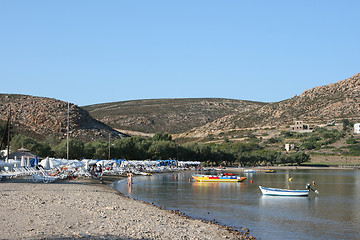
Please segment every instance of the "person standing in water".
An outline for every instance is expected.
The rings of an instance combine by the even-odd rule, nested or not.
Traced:
[[[128,180],[128,184],[129,186],[132,185],[132,179],[133,175],[131,171],[127,173]]]

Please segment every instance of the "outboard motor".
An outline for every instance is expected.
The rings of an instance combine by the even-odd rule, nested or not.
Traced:
[[[306,184],[306,189],[309,189],[307,190],[311,189],[311,184]]]

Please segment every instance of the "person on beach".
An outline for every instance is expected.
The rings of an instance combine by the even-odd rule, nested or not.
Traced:
[[[131,171],[127,172],[128,181],[128,185],[132,185],[132,179],[133,175]]]

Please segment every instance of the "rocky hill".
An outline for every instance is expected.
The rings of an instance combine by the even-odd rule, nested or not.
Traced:
[[[186,136],[205,136],[216,131],[228,131],[232,129],[238,129],[254,127],[269,127],[292,124],[296,120],[302,120],[308,123],[326,123],[334,120],[346,118],[360,120],[360,74],[357,74],[352,77],[329,85],[317,87],[307,90],[299,96],[294,97],[283,101],[264,105],[260,108],[241,114],[235,114],[226,116],[218,119],[199,128],[195,128],[186,134]]]
[[[228,115],[235,114],[240,115],[254,110],[267,104],[265,103],[239,100],[207,98],[195,99],[161,99],[143,100],[127,101],[84,106],[83,108],[89,112],[96,119],[107,124],[112,127],[117,129],[128,130],[150,133],[162,132],[179,133],[187,131],[193,128],[202,126],[217,119]]]
[[[59,138],[65,138],[67,133],[67,125],[68,103],[59,100],[47,98],[13,94],[0,94],[0,120],[6,121],[9,115],[10,110],[11,108],[11,120],[16,131],[41,139],[48,135],[53,135]],[[120,138],[126,136],[126,135],[116,131],[107,125],[96,120],[90,116],[88,112],[73,104],[70,104],[69,119],[70,133],[70,137],[86,141],[101,139],[108,139],[110,133],[113,138]]]

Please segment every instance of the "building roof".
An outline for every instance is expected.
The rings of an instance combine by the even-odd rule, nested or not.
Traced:
[[[32,159],[35,158],[35,155],[29,152],[24,152],[19,151],[9,154],[8,160],[9,159],[15,159],[16,156],[16,159],[20,159],[24,156],[26,158],[30,157],[28,158]]]
[[[21,148],[16,151],[18,152],[30,152],[30,150],[23,148]]]

